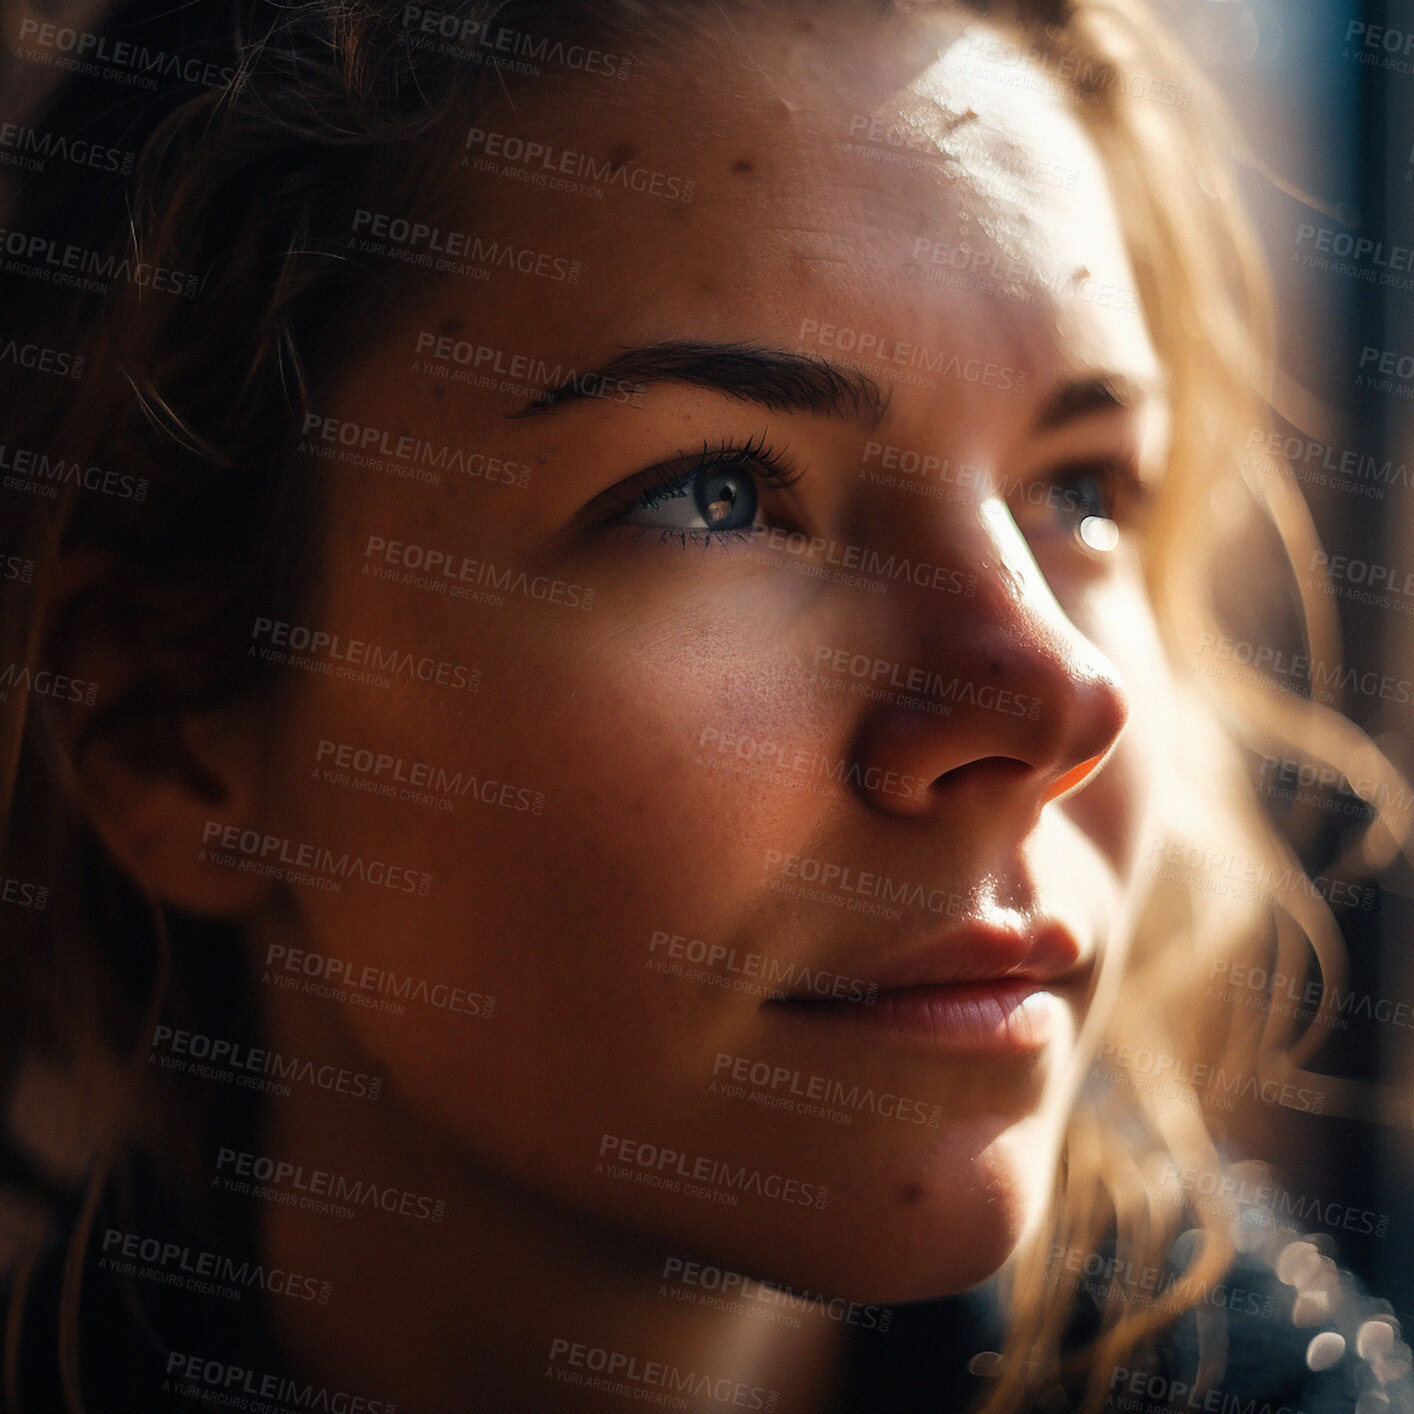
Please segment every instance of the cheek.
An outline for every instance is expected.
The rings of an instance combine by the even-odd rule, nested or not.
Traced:
[[[660,604],[601,582],[591,610],[510,600],[500,609],[409,603],[347,566],[323,619],[332,633],[380,641],[415,634],[420,652],[480,668],[479,691],[455,694],[419,683],[381,690],[312,677],[295,709],[287,737],[282,833],[365,859],[393,858],[431,876],[427,898],[347,882],[338,894],[303,890],[300,907],[321,948],[352,968],[370,967],[496,999],[491,1025],[434,1007],[397,1016],[353,1006],[349,1018],[366,1046],[414,1093],[427,1097],[462,1129],[509,1104],[555,1113],[573,1076],[577,1106],[611,1110],[633,1104],[650,1114],[678,1073],[696,1086],[718,1050],[756,1015],[756,996],[669,984],[656,968],[671,937],[732,948],[758,911],[766,852],[794,849],[824,808],[822,795],[754,779],[739,749],[817,753],[833,725],[813,716],[798,656],[781,650],[782,623],[743,634],[749,605],[724,620],[720,593],[699,602],[669,591]],[[315,757],[328,741],[395,762],[370,783],[371,772],[327,770]],[[403,782],[413,776],[449,809],[408,797]],[[504,1081],[494,1088],[472,1083],[492,1068]]]

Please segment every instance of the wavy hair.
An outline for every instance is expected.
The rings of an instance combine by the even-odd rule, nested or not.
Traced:
[[[247,656],[249,624],[257,613],[297,619],[326,494],[317,468],[297,455],[301,422],[427,272],[364,264],[346,248],[347,212],[362,205],[428,222],[457,199],[448,119],[484,111],[514,91],[516,75],[408,41],[400,5],[374,0],[228,4],[118,8],[112,24],[153,50],[200,59],[202,80],[116,100],[100,78],[73,75],[52,95],[44,122],[135,153],[134,171],[96,196],[93,179],[29,179],[11,205],[10,230],[76,243],[130,263],[102,294],[7,275],[14,329],[84,362],[81,380],[34,371],[3,431],[6,444],[130,478],[131,495],[85,495],[68,479],[49,499],[7,482],[0,554],[10,566],[0,658],[11,674],[62,671],[79,643],[121,639],[138,670],[71,742],[44,701],[13,690],[0,718],[4,877],[46,884],[48,908],[10,911],[0,949],[5,1036],[0,1081],[12,1118],[0,1172],[11,1197],[11,1257],[22,1289],[33,1223],[58,1202],[78,1204],[58,1315],[67,1400],[82,1408],[77,1356],[85,1228],[122,1155],[146,1147],[206,1222],[190,1156],[197,1137],[232,1124],[196,1086],[143,1065],[157,1018],[220,1017],[217,1034],[260,1027],[258,1008],[242,985],[239,934],[174,913],[127,878],[85,819],[76,784],[82,754],[100,733],[137,760],[170,754],[182,713],[276,693],[275,671]],[[1378,870],[1409,837],[1409,794],[1389,763],[1335,707],[1261,677],[1217,679],[1205,648],[1224,632],[1215,585],[1253,568],[1237,534],[1263,525],[1275,550],[1267,570],[1299,585],[1285,631],[1303,634],[1312,661],[1339,662],[1334,612],[1309,573],[1316,533],[1287,467],[1239,454],[1266,419],[1274,343],[1266,275],[1240,211],[1226,118],[1208,86],[1139,0],[950,0],[1002,29],[1025,62],[1056,77],[1098,148],[1110,178],[1150,329],[1170,377],[1175,435],[1147,549],[1146,584],[1178,685],[1174,755],[1164,766],[1164,820],[1145,872],[1146,903],[1088,1083],[1075,1107],[1047,1220],[1007,1267],[1012,1324],[983,1405],[988,1414],[1028,1409],[1059,1383],[1098,1409],[1109,1373],[1211,1290],[1233,1255],[1228,1222],[1174,1192],[1174,1171],[1213,1172],[1221,1163],[1205,1115],[1212,1077],[1226,1071],[1291,1080],[1318,1047],[1344,967],[1338,920],[1297,853],[1308,818],[1274,819],[1252,784],[1255,753],[1325,762],[1370,806],[1370,820],[1339,869]],[[446,0],[446,13],[549,37],[641,48],[714,23],[723,6],[702,0]],[[1327,986],[1317,1019],[1298,1037],[1275,1016],[1244,1022],[1202,995],[1218,962],[1275,948],[1293,971],[1314,951]],[[1117,1257],[1096,1334],[1077,1351],[1067,1339],[1076,1294],[1047,1269],[1056,1250],[1091,1252],[1110,1242]],[[1166,1303],[1156,1304],[1124,1274],[1163,1262],[1180,1228],[1198,1225],[1203,1239]],[[835,0],[878,19],[948,0]],[[1221,1328],[1205,1322],[1204,1375],[1216,1376],[1223,1358]],[[1239,860],[1245,888],[1214,888],[1214,862]],[[9,1311],[10,1398],[22,1300]],[[1136,1062],[1138,1054],[1166,1057],[1163,1086]],[[731,0],[737,10],[772,10],[777,0]]]

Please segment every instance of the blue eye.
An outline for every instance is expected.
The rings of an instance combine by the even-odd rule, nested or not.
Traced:
[[[623,517],[624,523],[688,531],[729,531],[747,529],[754,524],[759,501],[756,485],[750,471],[743,466],[718,459],[700,462],[667,486],[644,497],[639,506]]]
[[[704,447],[701,453],[657,466],[607,493],[612,504],[612,519],[616,524],[661,532],[663,538],[704,545],[726,538],[746,541],[763,528],[757,520],[761,507],[761,485],[784,488],[799,477],[782,455],[769,448],[761,437],[744,444]]]
[[[1018,520],[1027,525],[1048,524],[1068,531],[1079,545],[1090,552],[1103,553],[1115,550],[1126,532],[1141,529],[1155,491],[1129,463],[1117,460],[1091,462],[1064,467],[1047,477],[1016,487]]]
[[[1116,549],[1125,515],[1112,480],[1093,470],[1084,470],[1069,483],[1073,494],[1073,533],[1090,549],[1103,552]]]

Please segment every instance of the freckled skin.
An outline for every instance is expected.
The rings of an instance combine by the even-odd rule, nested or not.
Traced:
[[[262,829],[429,872],[428,897],[355,887],[301,892],[256,938],[464,987],[497,999],[489,1022],[422,1007],[402,1016],[272,994],[274,1044],[298,1053],[312,1031],[389,1080],[385,1099],[353,1121],[297,1100],[274,1111],[268,1150],[446,1196],[444,1225],[363,1226],[357,1261],[336,1224],[280,1209],[267,1221],[266,1254],[339,1274],[331,1307],[282,1314],[311,1367],[348,1371],[432,1405],[474,1375],[509,1408],[600,1408],[546,1389],[539,1366],[555,1335],[632,1339],[646,1356],[675,1347],[788,1368],[789,1330],[744,1340],[729,1317],[655,1299],[664,1252],[866,1301],[909,1301],[963,1290],[997,1270],[1041,1211],[1089,1036],[1091,983],[1122,958],[1167,711],[1166,676],[1133,542],[1097,558],[1055,514],[998,501],[985,482],[929,498],[862,478],[871,440],[983,467],[997,486],[1153,438],[1138,413],[1103,413],[1051,435],[1028,430],[1056,382],[1097,366],[1150,375],[1157,361],[1141,317],[1060,292],[1022,302],[973,281],[935,280],[915,243],[970,231],[978,249],[1133,284],[1098,156],[1059,98],[988,83],[961,64],[957,30],[845,30],[825,18],[719,38],[689,83],[680,56],[614,89],[587,83],[518,99],[514,132],[694,181],[688,205],[614,186],[594,201],[469,172],[468,224],[531,250],[572,251],[584,270],[576,285],[499,272],[491,285],[446,283],[397,323],[341,387],[331,414],[530,465],[526,489],[447,475],[441,489],[339,470],[322,585],[305,621],[347,638],[399,645],[483,672],[475,695],[419,684],[388,691],[309,673],[299,680],[264,787]],[[1060,1034],[1036,1055],[947,1058],[796,1023],[751,994],[656,972],[652,939],[664,933],[852,978],[950,921],[916,909],[899,922],[778,892],[764,860],[794,854],[948,891],[989,917],[1017,907],[1059,917],[1079,938],[1092,975],[1069,991]],[[847,360],[804,328],[877,331],[886,340],[1026,373],[1008,390],[956,375],[909,383],[887,357],[855,361],[892,394],[881,424],[765,409],[700,388],[653,386],[637,408],[605,397],[539,419],[507,420],[526,399],[415,371],[418,333],[428,330],[586,370],[630,345],[666,339],[726,339]],[[585,507],[624,479],[713,443],[764,435],[806,472],[789,491],[763,493],[763,521],[961,571],[976,581],[968,598],[895,580],[882,592],[802,574],[800,560],[732,545],[686,547],[585,517]],[[539,816],[461,799],[452,813],[328,786],[310,776],[323,739],[545,792]],[[595,591],[590,612],[512,594],[496,609],[365,574],[369,538],[446,550]],[[713,1093],[714,1064],[725,1053],[937,1106],[937,1128],[858,1110],[847,1127]],[[795,1180],[827,1195],[819,1207],[744,1194],[730,1207],[610,1176],[599,1159],[606,1134]],[[815,666],[820,645],[1008,688],[1042,704],[1035,720],[967,706],[936,716],[859,694]],[[923,799],[738,774],[709,731],[927,781]],[[942,116],[930,156],[906,166],[850,131],[857,114],[918,130],[920,111]],[[1078,795],[1042,808],[1049,784],[1116,741],[1105,767]],[[1079,173],[1073,190],[1034,180],[1021,153]]]

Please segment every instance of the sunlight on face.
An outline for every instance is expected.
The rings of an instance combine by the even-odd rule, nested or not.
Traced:
[[[497,999],[489,1019],[429,1006],[407,1015],[324,1002],[435,1135],[475,1168],[571,1210],[754,1273],[878,1301],[957,1291],[995,1271],[1040,1210],[1050,1185],[1097,977],[1122,957],[1131,921],[1129,892],[1165,724],[1166,678],[1141,577],[1146,489],[1163,467],[1163,385],[1097,153],[1062,99],[1038,74],[1018,88],[977,59],[977,26],[848,29],[822,17],[760,24],[643,67],[632,83],[532,94],[482,120],[467,148],[464,225],[532,253],[574,252],[584,271],[575,283],[510,271],[440,285],[349,375],[325,415],[525,470],[523,478],[446,473],[436,485],[328,462],[335,504],[321,593],[307,620],[346,642],[400,645],[480,671],[476,692],[305,673],[270,781],[270,825],[289,838],[417,862],[428,893],[298,890],[297,945],[350,966],[394,969]],[[610,155],[641,182],[550,181],[523,153],[531,141],[544,153]],[[404,762],[400,791],[322,773],[321,764]],[[426,781],[476,779],[444,809]]]

